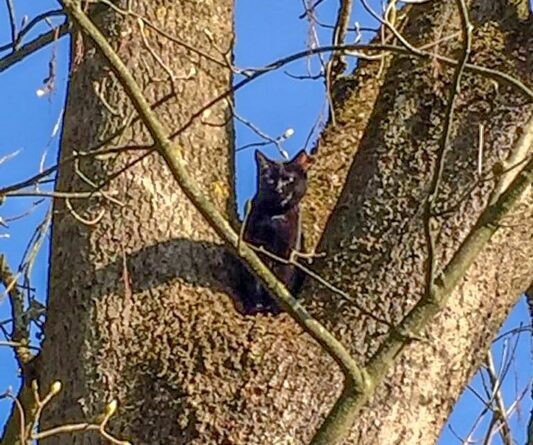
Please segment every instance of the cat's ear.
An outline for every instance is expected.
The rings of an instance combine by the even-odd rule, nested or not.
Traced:
[[[271,165],[272,161],[267,158],[266,157],[263,153],[258,150],[255,153],[255,158],[256,162],[259,172],[260,172],[266,169]]]
[[[298,165],[302,168],[305,173],[314,161],[313,157],[307,154],[305,150],[301,150],[290,162]]]

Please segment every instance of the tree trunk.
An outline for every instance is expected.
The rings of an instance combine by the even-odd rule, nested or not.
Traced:
[[[112,421],[113,431],[136,444],[306,444],[341,391],[342,377],[331,359],[286,315],[243,317],[234,310],[230,296],[231,276],[224,247],[175,184],[155,153],[115,179],[109,188],[125,206],[102,199],[73,203],[75,214],[62,201],[55,205],[48,318],[39,374],[43,387],[58,379],[65,385],[60,397],[46,409],[46,426],[98,415],[110,400],[119,399],[119,411]],[[374,78],[378,66],[362,62],[356,74],[343,80],[343,94],[336,107],[336,127],[328,128],[320,142],[306,205],[320,215],[314,223],[306,216],[307,237],[329,256],[313,264],[317,271],[381,317],[396,323],[422,295],[426,254],[420,211],[435,162],[452,69],[437,62],[390,54],[381,79]],[[494,334],[520,292],[530,283],[533,267],[525,254],[533,248],[531,202],[514,215],[482,254],[429,331],[427,340],[408,347],[371,403],[357,418],[349,444],[429,444],[435,440],[448,412],[479,363]],[[487,202],[495,182],[477,184],[478,126],[484,124],[483,173],[508,158],[533,110],[516,90],[467,72],[463,80],[438,202],[439,208],[452,210],[438,221],[437,262],[439,270],[447,263]],[[77,35],[73,42],[73,62],[60,159],[104,141],[126,123],[133,110],[111,71],[89,41]],[[175,97],[156,110],[171,132],[179,128],[203,104],[229,87],[232,74],[227,67],[185,48],[144,25],[144,33],[152,48],[175,74]],[[233,138],[227,106],[221,102],[178,137],[191,172],[220,209],[232,217]],[[470,9],[475,28],[471,62],[503,70],[531,84],[532,59],[524,52],[533,45],[532,19],[499,10],[504,1],[474,2]],[[134,10],[188,44],[220,60],[232,44],[232,1],[178,2],[161,1],[134,3]],[[351,303],[308,280],[303,294],[307,305],[363,363],[378,349],[389,327],[363,316]],[[107,14],[98,22],[153,104],[171,91],[167,73],[146,48],[136,19]],[[459,30],[458,13],[450,2],[432,2],[411,8],[404,33],[417,46]],[[78,171],[96,180],[104,179],[140,155],[129,152],[62,166],[56,189],[64,191],[91,190]],[[133,146],[150,141],[140,123],[135,123],[108,146]],[[96,435],[64,437],[54,443],[100,443]],[[436,52],[457,58],[459,45],[448,42],[439,45]],[[105,209],[104,217],[90,224],[78,221],[96,216]],[[474,184],[474,192],[458,200]]]
[[[343,79],[340,87],[345,100],[336,110],[337,127],[327,129],[318,147],[318,166],[312,172],[305,232],[323,233],[316,250],[327,253],[314,267],[326,280],[344,290],[367,311],[396,325],[424,294],[427,252],[421,206],[427,197],[430,178],[434,171],[453,69],[434,60],[424,60],[403,56],[393,56],[379,82],[375,77],[378,67],[363,61],[353,77]],[[357,419],[348,444],[433,444],[459,395],[481,363],[499,326],[531,280],[533,265],[529,253],[533,245],[533,199],[532,192],[485,249],[451,297],[449,305],[432,324],[424,341],[415,341],[399,359],[371,403]],[[437,206],[437,210],[451,210],[437,220],[436,255],[437,273],[446,265],[491,198],[496,180],[478,182],[479,127],[484,128],[482,168],[485,178],[503,164],[505,168],[533,153],[531,138],[533,123],[531,103],[515,90],[468,72],[461,83]],[[526,49],[533,46],[533,22],[523,10],[523,1],[512,9],[507,2],[470,2],[470,19],[474,25],[471,63],[502,70],[532,86],[533,59]],[[367,362],[378,349],[390,328],[360,313],[350,301],[312,284],[304,291],[307,303],[363,364]],[[461,30],[457,2],[430,2],[411,8],[402,33],[416,48]],[[460,54],[459,38],[436,46],[435,52],[458,59]],[[524,132],[530,131],[528,145],[512,153]],[[318,223],[315,215],[330,215]],[[367,97],[374,106],[369,116]]]
[[[210,386],[222,388],[226,379],[236,379],[237,371],[221,372],[221,364],[208,355],[222,347],[228,356],[235,345],[225,341],[224,331],[233,326],[234,315],[226,287],[225,248],[178,187],[159,156],[154,153],[115,179],[108,188],[125,206],[101,199],[71,203],[77,215],[90,220],[105,209],[104,217],[91,224],[81,223],[62,201],[55,203],[48,317],[40,371],[43,384],[59,379],[63,384],[62,398],[46,410],[46,425],[98,416],[111,399],[118,399],[121,413],[113,427],[136,443],[187,443],[200,435],[210,411],[225,392],[203,395]],[[97,23],[130,68],[151,104],[173,92],[167,71],[172,70],[176,95],[155,110],[171,133],[180,128],[200,106],[231,87],[232,75],[221,52],[231,52],[233,36],[233,1],[178,2],[161,0],[148,2],[134,2],[132,10],[194,49],[190,50],[144,25],[144,35],[151,50],[144,44],[138,20],[107,12]],[[105,61],[87,38],[75,33],[72,45],[72,76],[69,86],[60,158],[65,161],[76,150],[83,151],[96,146],[114,134],[134,116],[132,105]],[[233,131],[227,104],[221,101],[179,137],[185,159],[198,182],[222,212],[233,203]],[[136,151],[91,158],[78,164],[79,169],[95,183],[105,179],[144,153]],[[141,123],[135,122],[105,147],[142,145],[151,141]],[[90,189],[70,162],[62,167],[56,189],[71,191]],[[54,443],[97,443],[96,435],[63,439]],[[157,54],[166,68],[151,55]],[[212,55],[213,61],[198,52]]]

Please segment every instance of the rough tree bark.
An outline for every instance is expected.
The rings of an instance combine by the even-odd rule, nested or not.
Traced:
[[[88,219],[105,209],[105,216],[96,224],[81,224],[62,202],[55,203],[50,280],[49,326],[43,347],[41,375],[43,383],[58,379],[65,384],[64,399],[48,412],[48,422],[55,423],[98,414],[111,399],[118,398],[123,416],[117,428],[137,443],[185,443],[200,435],[199,428],[210,411],[199,412],[194,408],[204,404],[202,393],[212,384],[221,388],[230,376],[209,358],[210,351],[221,347],[229,352],[234,346],[224,340],[224,329],[217,328],[232,314],[231,303],[225,292],[225,251],[212,232],[179,189],[159,157],[154,153],[119,177],[110,187],[124,204],[123,208],[107,201],[81,202],[74,211]],[[231,72],[223,58],[231,49],[233,36],[232,1],[192,2],[133,2],[134,11],[196,50],[188,50],[144,25],[144,35],[153,51],[174,75],[175,97],[156,110],[169,129],[179,129],[202,104],[231,87]],[[69,88],[60,160],[71,156],[74,150],[87,150],[116,133],[132,115],[133,108],[107,64],[89,40],[76,33],[72,45],[73,72]],[[212,197],[222,212],[230,202],[233,178],[232,128],[226,104],[220,103],[178,138],[186,151],[183,155],[204,191]],[[173,92],[166,69],[150,54],[136,19],[109,12],[97,21],[135,76],[151,104]],[[79,169],[97,183],[141,155],[135,152],[80,162]],[[150,142],[144,127],[138,122],[107,146],[133,146]],[[62,168],[56,185],[59,190],[91,189],[79,176],[71,163]],[[99,439],[80,437],[62,439],[67,443],[94,443]],[[212,393],[212,407],[225,394]],[[201,55],[198,51],[209,53],[218,63]]]
[[[241,444],[307,443],[341,390],[342,379],[331,359],[285,314],[278,317],[242,317],[232,308],[231,281],[223,246],[174,183],[160,160],[153,154],[113,181],[110,189],[118,191],[124,207],[102,200],[78,203],[74,210],[87,219],[105,208],[104,218],[91,225],[81,223],[62,201],[55,204],[48,320],[38,375],[43,386],[58,378],[65,385],[60,399],[48,409],[45,424],[57,424],[100,413],[107,401],[119,399],[121,414],[112,421],[115,432],[137,444]],[[451,69],[433,61],[390,55],[382,77],[376,80],[377,67],[363,62],[355,74],[343,80],[343,93],[336,110],[336,127],[328,128],[321,139],[307,205],[321,216],[317,222],[305,221],[309,238],[329,255],[313,265],[324,276],[381,317],[396,323],[423,294],[426,252],[419,209],[433,169],[451,75]],[[432,444],[455,400],[483,357],[493,335],[521,291],[530,283],[533,267],[525,254],[533,248],[531,201],[512,217],[471,269],[447,308],[428,331],[428,340],[410,345],[372,402],[356,420],[349,444]],[[486,180],[463,199],[457,199],[476,182],[478,124],[485,124],[483,170],[489,173],[498,161],[505,161],[531,116],[532,108],[516,90],[467,73],[459,95],[455,122],[438,203],[452,210],[438,221],[437,265],[443,267],[490,198],[495,182]],[[132,106],[91,42],[76,35],[72,47],[73,66],[60,158],[93,146],[113,134],[131,116]],[[532,21],[520,2],[473,1],[469,10],[475,27],[472,61],[516,75],[531,86],[532,58],[525,51],[533,45]],[[230,86],[231,74],[227,67],[171,42],[144,26],[144,32],[153,49],[175,74],[176,98],[156,110],[170,129],[179,128],[198,107]],[[188,163],[206,193],[231,217],[232,211],[232,130],[227,106],[221,102],[179,137]],[[134,10],[186,42],[220,60],[232,41],[232,1],[172,2],[133,2]],[[351,303],[309,281],[303,294],[307,305],[363,363],[376,351],[388,327],[362,316]],[[146,48],[136,20],[109,13],[97,21],[153,103],[171,91],[167,73]],[[427,43],[460,28],[453,2],[432,2],[412,8],[404,33],[415,44]],[[79,169],[95,180],[103,179],[139,155],[131,152],[79,163]],[[64,164],[58,179],[57,190],[90,189],[71,164]],[[141,125],[135,122],[113,145],[135,145],[149,141]],[[94,434],[59,438],[56,443],[101,443]],[[438,52],[458,57],[458,44],[445,43],[438,46]]]
[[[315,266],[322,276],[348,293],[369,311],[396,324],[423,294],[427,249],[423,233],[421,203],[427,198],[429,179],[435,168],[435,155],[443,129],[443,117],[453,70],[433,61],[394,56],[380,83],[373,77],[378,68],[364,62],[351,80],[343,80],[344,102],[337,111],[336,118],[340,128],[328,128],[320,142],[319,167],[310,192],[312,213],[329,216],[317,249],[328,255]],[[480,364],[495,333],[520,295],[528,287],[533,268],[528,252],[532,245],[532,200],[530,192],[528,199],[483,252],[451,298],[450,303],[427,332],[428,341],[416,342],[404,353],[367,409],[357,420],[348,443],[411,444],[433,443],[459,394]],[[438,220],[436,258],[440,270],[449,260],[488,202],[495,185],[493,180],[478,184],[479,125],[484,127],[483,170],[487,176],[499,162],[505,162],[525,131],[532,131],[532,103],[508,87],[498,87],[490,80],[468,73],[463,79],[457,101],[453,130],[437,206],[451,211]],[[470,3],[470,18],[474,26],[471,62],[503,70],[531,85],[533,61],[527,49],[533,45],[532,21],[525,2],[474,2]],[[345,299],[332,297],[328,292],[315,287],[303,293],[319,319],[328,319],[327,325],[363,364],[377,351],[389,328],[363,316]],[[460,30],[459,12],[455,2],[431,2],[411,9],[403,33],[416,48]],[[456,58],[460,55],[460,43],[437,45],[436,52]],[[371,117],[360,109],[367,110],[365,89],[375,101]],[[337,163],[333,179],[327,176],[327,164]],[[345,161],[352,159],[351,166],[342,168]],[[533,153],[530,139],[526,151]]]

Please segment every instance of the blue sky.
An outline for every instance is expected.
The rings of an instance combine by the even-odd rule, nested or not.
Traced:
[[[67,77],[68,51],[68,40],[65,38],[33,55],[13,68],[0,74],[0,121],[2,125],[0,136],[0,158],[12,152],[19,151],[16,157],[0,165],[0,187],[21,180],[38,171],[42,161],[45,166],[54,165],[57,154],[58,135],[54,130],[61,118]],[[264,76],[236,94],[237,113],[272,137],[280,137],[289,127],[296,131],[284,144],[285,149],[292,155],[304,145],[309,131],[325,106],[323,81],[293,80],[281,70]],[[240,67],[258,67],[275,59],[305,48],[308,31],[307,21],[296,18],[302,13],[302,2],[282,0],[255,1],[237,0],[236,13],[236,65]],[[35,205],[36,198],[10,198],[0,208],[0,216],[5,220],[31,211],[30,215],[18,220],[10,221],[8,230],[0,226],[0,252],[4,252],[12,266],[18,265],[28,242],[37,224],[41,222],[48,208],[48,200]],[[515,349],[519,358],[511,368],[503,387],[505,401],[510,403],[533,374],[530,355],[530,333],[524,333],[519,338]],[[240,207],[254,193],[255,179],[254,148],[237,152],[237,190]],[[477,412],[483,407],[472,391],[467,389],[450,419],[454,431],[461,436],[467,434]],[[0,346],[0,393],[10,386],[16,390],[18,384],[16,366],[11,350]],[[31,284],[39,298],[45,300],[46,291],[48,240],[46,240],[35,263]],[[18,22],[26,15],[30,18],[41,12],[58,7],[52,0],[40,1],[14,0]],[[57,79],[55,89],[51,95],[40,97],[36,94],[48,74],[49,61],[54,50],[57,57]],[[525,301],[523,297],[502,328],[502,332],[529,323]],[[513,423],[518,443],[524,443],[525,425],[531,405],[529,394],[523,399],[521,422],[515,414]],[[250,129],[236,121],[237,147],[261,141]],[[320,20],[333,24],[337,6],[337,1],[326,0],[320,8]],[[5,3],[0,1],[0,47],[10,39]],[[356,1],[353,18],[358,20],[361,26],[375,26]],[[447,426],[443,431],[439,445],[461,443]],[[291,74],[306,75],[306,59],[285,67]],[[0,296],[0,322],[10,318],[9,302]],[[0,425],[3,425],[10,408],[7,401],[0,401]],[[501,358],[504,339],[496,344],[494,353],[497,369]],[[260,148],[271,158],[280,157],[277,149],[272,145]],[[49,29],[44,23],[25,38],[29,39]],[[330,40],[329,31],[319,30],[321,44],[327,44]],[[483,394],[480,375],[473,379],[472,386]],[[60,23],[62,19],[55,19],[53,23]],[[313,67],[317,73],[317,63]]]

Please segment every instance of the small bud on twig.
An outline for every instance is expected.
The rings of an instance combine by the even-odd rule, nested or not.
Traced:
[[[294,129],[290,128],[288,128],[283,134],[283,139],[287,139],[293,136],[295,132]]]
[[[61,391],[62,385],[60,381],[57,381],[53,382],[50,388],[50,393],[51,395],[55,395],[59,393]]]
[[[114,399],[105,407],[105,411],[104,412],[107,418],[113,415],[117,409],[118,403],[116,399]]]

